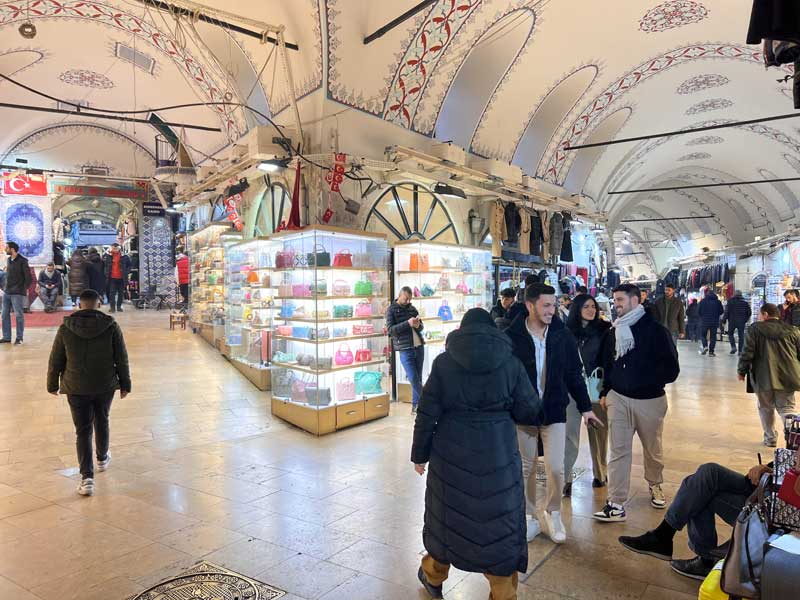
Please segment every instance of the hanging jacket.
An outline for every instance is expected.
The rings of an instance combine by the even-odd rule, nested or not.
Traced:
[[[496,258],[500,258],[502,254],[502,241],[507,238],[505,217],[505,213],[503,205],[500,201],[496,201],[492,207],[490,222],[490,232],[492,239],[492,257]]]
[[[524,488],[515,424],[532,424],[540,412],[541,403],[519,361],[513,357],[511,343],[506,335],[485,323],[461,327],[447,336],[446,351],[435,359],[421,397],[414,427],[411,461],[416,464],[429,463],[426,486],[423,543],[429,554],[439,562],[450,564],[463,571],[506,576],[527,570],[528,550],[526,538]]]
[[[541,211],[540,216],[542,228],[542,241],[541,256],[544,262],[548,263],[551,255],[550,250],[550,243],[551,231],[550,227],[551,221],[551,215],[546,211]]]
[[[754,0],[746,40],[746,44],[761,44],[762,40],[778,40],[797,41],[800,37],[800,6],[797,2],[782,0]]]
[[[567,212],[562,213],[564,230],[562,243],[560,253],[561,260],[565,262],[573,262],[574,258],[571,236],[571,228],[572,216]]]
[[[505,206],[504,217],[506,229],[506,236],[503,240],[511,245],[517,245],[520,232],[520,224],[519,209],[512,201]]]
[[[532,229],[531,222],[531,213],[524,209],[519,211],[520,224],[519,245],[519,252],[526,255],[531,255],[531,233]]]
[[[530,254],[534,256],[542,257],[543,231],[542,220],[539,211],[534,211],[531,216],[530,245]]]
[[[556,260],[560,257],[564,235],[563,217],[561,213],[557,212],[552,214],[550,224],[550,237],[549,252],[551,257]]]

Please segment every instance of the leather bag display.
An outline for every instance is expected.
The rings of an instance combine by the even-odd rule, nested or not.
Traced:
[[[343,250],[335,254],[334,259],[334,267],[353,267],[353,261],[352,254],[347,250]]]
[[[348,344],[342,343],[339,347],[335,355],[335,364],[338,366],[345,366],[353,364],[354,360],[354,356]]]
[[[313,252],[307,254],[307,263],[309,267],[331,267],[331,258],[330,253],[326,250],[322,244],[316,244],[314,247]]]
[[[382,376],[380,372],[374,371],[362,371],[356,373],[354,377],[355,389],[357,395],[372,395],[382,393],[381,382]]]

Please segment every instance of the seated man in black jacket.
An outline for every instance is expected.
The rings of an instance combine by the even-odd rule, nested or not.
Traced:
[[[403,366],[412,389],[412,414],[415,414],[422,391],[422,372],[424,361],[424,341],[422,334],[424,326],[417,310],[411,303],[413,292],[408,286],[403,286],[396,300],[387,310],[385,317],[385,324],[392,341],[393,350],[399,353],[400,362]]]
[[[44,306],[45,312],[51,312],[55,311],[55,306],[58,296],[62,294],[62,288],[63,284],[61,274],[55,269],[54,263],[50,262],[45,269],[41,271],[38,278],[39,296]]]
[[[633,435],[637,434],[642,444],[644,460],[644,474],[649,486],[652,506],[657,509],[666,509],[666,501],[661,486],[664,468],[662,443],[663,423],[668,408],[664,386],[675,381],[679,373],[677,350],[669,331],[648,314],[640,303],[640,289],[633,284],[623,284],[614,289],[613,297],[618,318],[613,322],[615,341],[615,358],[604,383],[610,390],[601,403],[607,407],[610,432],[610,453],[608,467],[609,491],[608,501],[602,510],[592,514],[595,519],[604,522],[619,522],[627,520],[624,505],[628,498],[630,487]]]

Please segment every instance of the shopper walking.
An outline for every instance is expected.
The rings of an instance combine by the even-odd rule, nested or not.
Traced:
[[[734,297],[729,300],[726,305],[723,317],[723,322],[728,324],[728,335],[731,348],[730,355],[737,354],[741,355],[744,347],[745,329],[752,315],[752,310],[748,302],[744,300],[741,291],[736,291]],[[738,349],[736,344],[734,334],[738,332]]]
[[[19,247],[16,242],[8,241],[5,249],[8,257],[6,266],[4,290],[2,301],[2,336],[0,343],[11,343],[11,311],[14,311],[16,318],[16,334],[14,344],[19,345],[23,343],[25,319],[24,313],[27,291],[32,282],[28,260],[19,253]]]
[[[424,325],[417,309],[411,304],[412,290],[407,286],[403,286],[396,300],[388,308],[385,317],[385,325],[391,338],[393,350],[399,354],[399,358],[412,389],[412,414],[416,413],[422,390],[422,373],[425,354],[423,334]]]
[[[106,284],[105,267],[103,259],[96,248],[92,248],[89,252],[87,259],[88,261],[87,269],[88,279],[88,288],[96,291],[100,295],[101,303],[106,292],[107,282]]]
[[[683,303],[680,298],[675,296],[675,287],[671,284],[666,284],[665,289],[665,295],[658,299],[654,304],[655,315],[660,324],[666,328],[671,334],[674,342],[677,344],[678,339],[684,339],[686,334],[685,327],[685,311]]]
[[[73,305],[76,305],[79,297],[85,289],[89,289],[89,281],[88,272],[89,264],[87,260],[77,248],[73,252],[69,261],[69,269],[68,280],[69,292]]]
[[[109,298],[110,312],[118,311],[122,313],[122,308],[124,292],[131,266],[130,259],[127,255],[123,255],[119,244],[115,243],[110,247],[110,252],[105,258],[105,275],[109,282]]]
[[[445,352],[436,358],[422,394],[415,423],[411,459],[420,475],[425,474],[425,463],[431,463],[427,478],[423,540],[427,553],[418,572],[419,580],[433,598],[442,598],[442,587],[451,565],[463,571],[482,573],[489,581],[492,600],[517,599],[518,572],[526,572],[528,553],[525,531],[525,505],[520,455],[515,436],[515,423],[533,424],[540,412],[541,404],[529,381],[523,365],[513,357],[510,339],[496,328],[488,312],[475,307],[466,313],[459,329],[448,335]]]
[[[55,270],[54,262],[50,262],[39,274],[38,278],[39,296],[44,306],[44,311],[50,313],[56,311],[56,303],[58,298],[63,292],[63,284],[61,274]]]
[[[690,302],[686,310],[686,316],[687,322],[686,329],[687,335],[691,341],[696,342],[699,340],[700,335],[699,328],[700,330],[699,311],[699,301],[694,297]]]
[[[594,519],[605,522],[618,522],[626,520],[625,504],[629,497],[632,460],[632,444],[634,435],[638,435],[643,450],[645,478],[649,485],[651,505],[659,510],[666,507],[666,500],[661,487],[663,480],[662,433],[667,407],[665,385],[676,380],[680,372],[677,350],[668,331],[645,312],[639,301],[640,296],[638,286],[625,284],[614,289],[614,301],[618,317],[614,323],[615,359],[607,376],[610,390],[605,399],[610,431],[610,452],[608,468],[609,490],[608,499],[603,509],[593,514]]]
[[[700,320],[701,334],[701,348],[699,352],[702,356],[708,353],[709,356],[714,357],[720,318],[724,313],[724,309],[722,304],[715,293],[711,290],[707,290],[704,298],[699,302],[698,309],[698,315]]]
[[[739,380],[743,381],[749,376],[749,385],[755,393],[758,400],[758,410],[764,434],[763,441],[765,446],[776,447],[778,435],[775,429],[775,411],[782,417],[795,413],[795,391],[800,390],[800,330],[781,321],[779,309],[774,304],[766,303],[761,307],[758,322],[750,326],[738,365]]]
[[[785,301],[781,311],[781,319],[786,323],[795,327],[800,327],[800,293],[794,289],[784,291],[784,297]]]
[[[607,410],[600,404],[600,399],[606,395],[605,373],[610,372],[610,367],[614,357],[614,342],[610,323],[600,319],[599,308],[594,298],[587,294],[574,297],[566,325],[576,339],[582,362],[584,374],[588,379],[587,386],[592,404],[592,412],[603,422],[603,427],[588,427],[588,436],[593,469],[592,487],[597,488],[604,487],[607,482],[608,422]],[[567,407],[565,462],[564,466],[565,480],[563,495],[568,498],[572,493],[573,469],[579,453],[581,418],[575,403],[570,402]],[[594,390],[588,389],[595,381],[600,385]]]
[[[131,392],[131,380],[126,348],[122,331],[113,318],[99,311],[100,303],[99,295],[95,290],[87,289],[80,295],[80,310],[65,318],[56,335],[50,355],[47,377],[47,391],[52,395],[65,394],[68,400],[76,433],[76,445],[81,477],[78,493],[90,497],[94,491],[94,468],[92,452],[92,432],[94,428],[99,471],[105,471],[110,463],[109,444],[109,413],[115,390],[120,389],[120,398],[124,398]]]
[[[572,397],[587,426],[602,426],[602,422],[594,415],[583,377],[581,363],[575,339],[563,323],[554,316],[557,309],[555,291],[551,286],[536,283],[526,288],[525,298],[528,317],[518,316],[506,332],[512,340],[514,355],[521,360],[532,383],[542,399],[542,411],[531,426],[519,426],[518,433],[524,481],[526,485],[527,532],[529,541],[541,531],[536,502],[536,464],[538,460],[538,440],[542,439],[547,482],[544,509],[541,513],[541,522],[552,542],[561,543],[566,540],[566,531],[560,516],[561,498],[564,485],[564,468],[566,425],[566,409]]]

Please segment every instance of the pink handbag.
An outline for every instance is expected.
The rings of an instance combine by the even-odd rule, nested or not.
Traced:
[[[467,285],[464,281],[463,281],[456,285],[456,291],[463,294],[467,294],[469,293],[469,289]]]
[[[333,296],[351,296],[351,289],[349,285],[346,281],[342,280],[335,280],[333,286]]]
[[[292,401],[301,403],[305,403],[306,399],[305,394],[306,382],[299,379],[295,379],[292,383],[291,388],[291,397]]]
[[[279,291],[278,295],[281,297],[285,297],[287,298],[292,296],[293,292],[292,285],[288,283],[284,283],[279,285],[278,291]]]
[[[362,301],[357,304],[355,311],[355,316],[360,317],[371,317],[373,314],[372,306],[370,302],[366,301]]]
[[[284,325],[279,325],[276,331],[277,335],[284,337],[292,337],[292,326]]]
[[[310,286],[303,284],[293,284],[292,287],[292,296],[297,297],[311,297],[311,290]]]
[[[353,364],[354,360],[354,356],[349,346],[345,343],[341,343],[335,355],[335,364],[338,366],[345,366]]]
[[[354,324],[352,328],[353,330],[353,335],[369,335],[374,334],[374,326],[371,322],[363,325]]]
[[[279,269],[290,268],[294,267],[295,253],[293,249],[289,249],[285,250],[276,252],[275,267]]]
[[[337,381],[336,388],[336,395],[337,401],[351,401],[356,399],[355,385],[353,379],[348,378]]]

